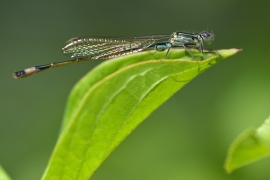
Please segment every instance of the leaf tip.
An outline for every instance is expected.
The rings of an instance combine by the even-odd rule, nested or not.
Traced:
[[[237,53],[243,51],[242,47],[241,49],[236,49]]]

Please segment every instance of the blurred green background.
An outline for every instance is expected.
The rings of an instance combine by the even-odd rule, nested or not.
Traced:
[[[158,180],[173,180],[177,179],[192,180],[255,180],[270,180],[270,157],[242,168],[227,176],[223,169],[223,165],[229,145],[238,134],[248,127],[259,127],[270,114],[270,74],[269,43],[270,21],[270,1],[242,1],[238,0],[222,1],[209,0],[197,1],[169,0],[165,1],[157,0],[110,0],[67,1],[57,2],[27,0],[23,1],[14,1],[0,0],[0,25],[1,83],[0,94],[1,98],[0,121],[0,162],[13,179],[25,180],[40,179],[46,166],[57,139],[65,106],[69,93],[76,82],[85,74],[102,61],[91,61],[51,70],[25,79],[15,80],[11,77],[14,71],[33,66],[58,61],[69,60],[61,52],[62,45],[70,38],[78,36],[136,36],[156,34],[170,34],[174,31],[201,31],[210,28],[215,32],[215,41],[208,48],[216,49],[235,48],[244,48],[243,52],[221,62],[208,70],[187,85],[157,110],[128,137],[111,155],[101,166],[93,176],[92,180],[118,180],[122,179],[137,180],[153,179]]]

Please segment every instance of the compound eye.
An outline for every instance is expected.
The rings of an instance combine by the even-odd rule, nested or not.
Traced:
[[[205,41],[213,41],[214,39],[214,34],[210,32],[203,32],[202,31],[201,36],[204,40]]]

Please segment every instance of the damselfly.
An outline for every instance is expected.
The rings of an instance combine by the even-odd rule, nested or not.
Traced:
[[[73,59],[67,61],[59,62],[36,66],[19,71],[17,71],[12,75],[16,79],[26,77],[45,70],[52,68],[88,60],[105,59],[109,59],[118,57],[142,51],[150,50],[154,49],[158,51],[162,51],[167,50],[165,57],[165,60],[169,52],[172,47],[179,47],[184,48],[194,59],[194,56],[188,48],[194,48],[199,49],[201,53],[204,53],[203,41],[210,42],[214,40],[214,36],[213,32],[209,31],[204,31],[199,33],[175,32],[170,35],[158,35],[135,37],[130,38],[126,37],[81,37],[73,38],[66,42],[66,43],[62,49],[63,53]]]

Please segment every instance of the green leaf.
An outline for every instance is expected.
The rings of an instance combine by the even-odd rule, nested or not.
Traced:
[[[240,51],[239,49],[217,50],[217,54],[209,53],[203,55],[196,51],[192,51],[196,60],[194,60],[183,50],[171,50],[167,59],[164,59],[166,52],[160,52],[148,51],[127,56],[107,61],[94,69],[79,81],[72,91],[69,98],[63,123],[62,132],[51,158],[45,173],[42,179],[83,179],[81,180],[89,179],[94,172],[111,152],[149,115],[177,91],[199,74],[219,61]]]
[[[267,156],[269,156],[270,152],[270,116],[261,127],[256,130],[257,129],[251,128],[246,130],[237,137],[231,145],[225,162],[225,170],[229,173],[230,173],[236,169],[243,166],[251,163]]]
[[[1,166],[0,164],[0,180],[11,180],[11,178],[9,177]]]

